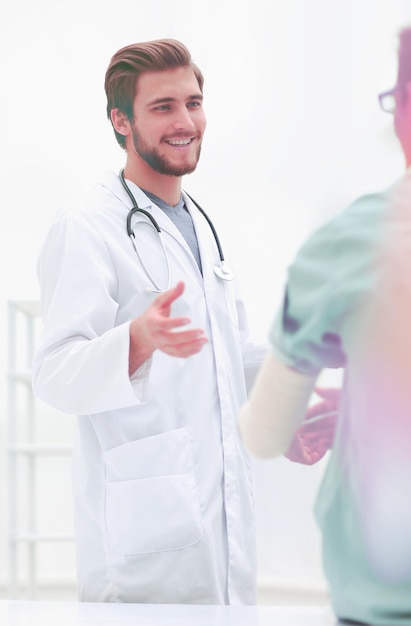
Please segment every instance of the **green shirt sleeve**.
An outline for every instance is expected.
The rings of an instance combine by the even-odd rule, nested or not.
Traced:
[[[369,195],[358,199],[343,212],[313,234],[301,248],[289,270],[283,304],[275,319],[270,331],[270,339],[275,357],[304,374],[315,375],[323,368],[339,368],[347,365],[346,347],[356,310],[375,282],[374,257],[380,230],[380,216],[384,203],[382,195]]]

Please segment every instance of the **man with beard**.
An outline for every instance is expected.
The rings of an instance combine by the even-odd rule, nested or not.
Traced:
[[[73,453],[75,528],[79,596],[82,601],[163,603],[254,604],[256,577],[254,507],[250,462],[238,438],[235,418],[246,397],[246,380],[262,361],[262,350],[248,343],[245,315],[232,275],[220,258],[218,241],[206,216],[182,189],[182,177],[196,169],[206,122],[203,107],[203,76],[183,44],[174,40],[159,40],[126,46],[113,55],[106,74],[107,113],[119,143],[126,152],[126,163],[120,174],[109,174],[75,205],[62,213],[52,226],[40,255],[38,268],[44,329],[33,366],[33,384],[36,394],[58,410],[78,415],[78,430]]]

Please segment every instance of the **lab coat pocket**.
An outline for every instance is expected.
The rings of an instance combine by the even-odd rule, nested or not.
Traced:
[[[176,430],[127,443],[109,450],[105,454],[107,478],[106,491],[106,524],[110,553],[120,555],[133,555],[181,549],[192,545],[200,540],[202,535],[202,522],[190,440],[186,428],[181,428]]]

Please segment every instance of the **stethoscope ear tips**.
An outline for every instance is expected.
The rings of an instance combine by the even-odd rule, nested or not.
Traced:
[[[146,286],[144,290],[145,293],[149,295],[153,294],[154,293],[155,293],[153,289],[151,287],[147,286]]]

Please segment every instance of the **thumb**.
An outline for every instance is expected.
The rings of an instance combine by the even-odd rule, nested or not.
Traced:
[[[158,307],[167,308],[184,292],[185,286],[184,282],[180,281],[173,287],[156,298],[155,303]]]

